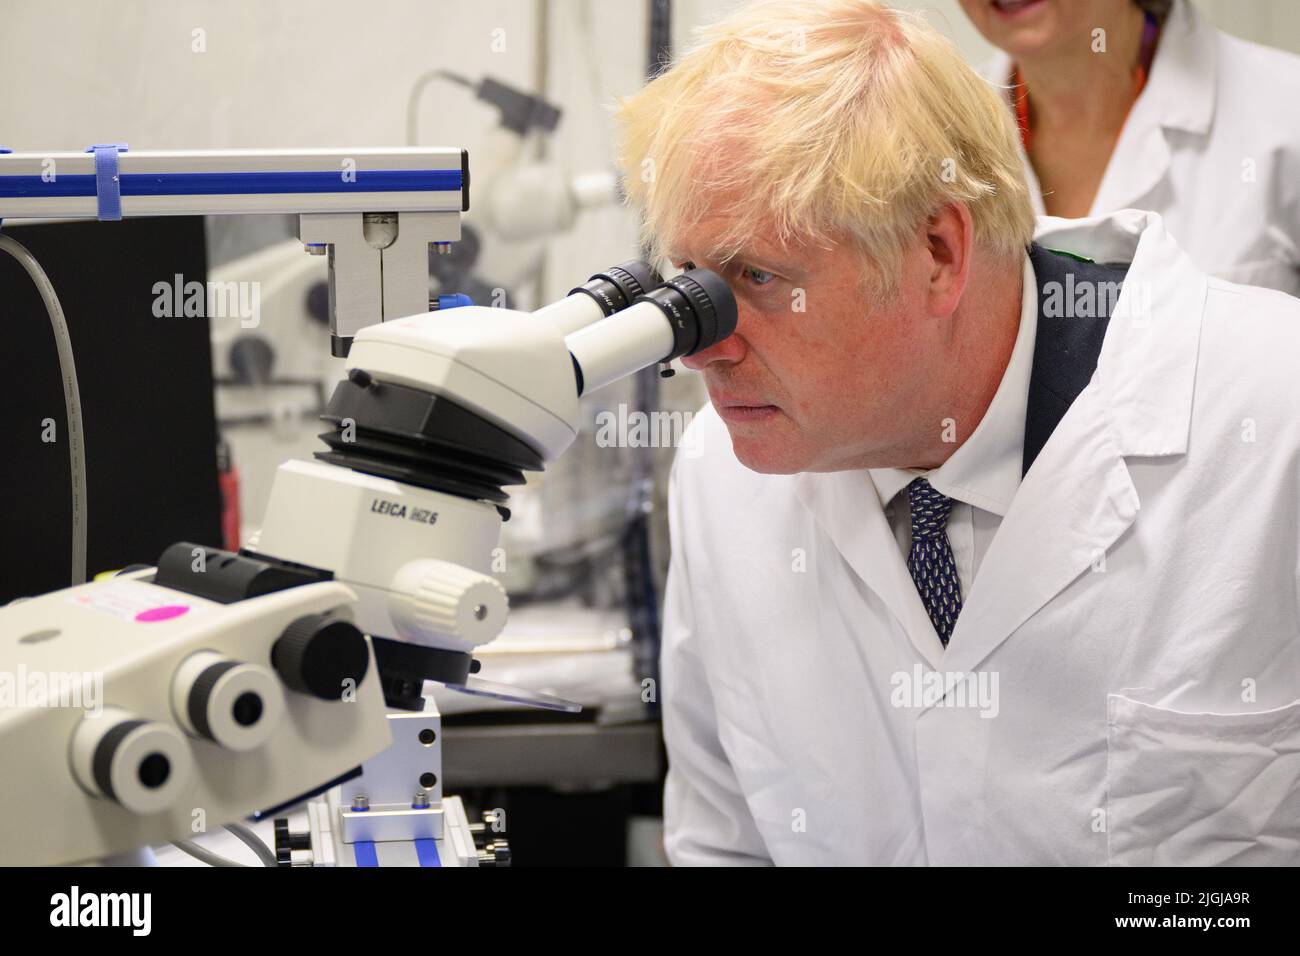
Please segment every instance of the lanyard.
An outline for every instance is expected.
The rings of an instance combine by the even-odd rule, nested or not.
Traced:
[[[1144,87],[1151,69],[1160,32],[1160,25],[1151,13],[1144,11],[1144,24],[1139,56],[1139,61],[1135,70],[1135,83],[1134,102]],[[1028,92],[1017,67],[1013,67],[1011,82],[1014,92],[1014,103],[1023,145],[1027,154],[1031,148],[1031,128]]]

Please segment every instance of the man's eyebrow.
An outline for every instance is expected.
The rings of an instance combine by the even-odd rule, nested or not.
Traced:
[[[746,265],[750,265],[772,270],[787,275],[800,271],[796,261],[777,254],[766,254],[756,249],[738,251],[730,262]]]
[[[721,270],[730,272],[743,265],[757,266],[790,275],[802,271],[796,262],[776,254],[769,255],[755,249],[744,249],[733,252],[724,262],[719,263]],[[674,263],[694,262],[691,256],[675,251],[668,253],[668,259]]]
[[[746,264],[759,265],[778,265],[781,261],[779,257],[766,255],[757,250],[746,249],[738,252],[733,259]]]

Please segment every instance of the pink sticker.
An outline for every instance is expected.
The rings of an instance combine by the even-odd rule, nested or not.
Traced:
[[[181,616],[190,610],[189,606],[179,605],[164,605],[142,611],[135,615],[136,622],[153,622],[169,620]]]

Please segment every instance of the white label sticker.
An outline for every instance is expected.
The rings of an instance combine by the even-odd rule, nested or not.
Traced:
[[[203,607],[182,594],[133,581],[112,581],[87,588],[67,597],[70,602],[86,609],[108,614],[119,619],[141,623],[152,623],[168,621],[200,611]]]

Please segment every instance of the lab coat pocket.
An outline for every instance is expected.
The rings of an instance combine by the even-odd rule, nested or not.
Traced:
[[[1110,865],[1295,865],[1300,862],[1300,700],[1274,710],[1232,714],[1183,712],[1141,702],[1127,691],[1108,695],[1107,766],[1107,808],[1108,858]]]

